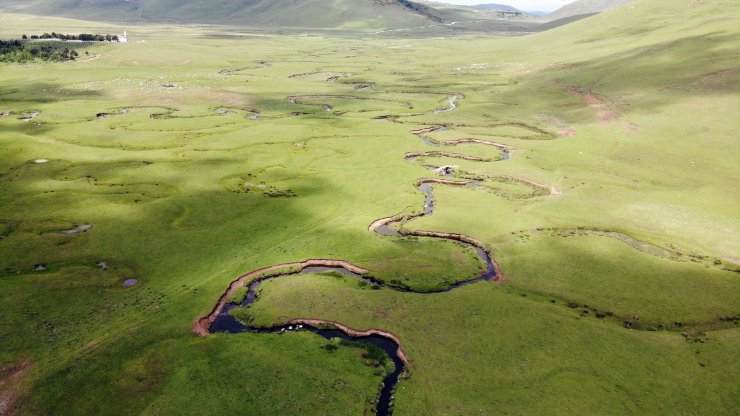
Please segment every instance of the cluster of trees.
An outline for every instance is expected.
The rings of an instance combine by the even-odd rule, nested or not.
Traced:
[[[62,62],[76,59],[80,54],[76,51],[66,47],[62,48],[57,47],[48,43],[28,44],[16,39],[8,41],[0,41],[0,62],[9,62],[22,63],[32,61],[38,59],[46,61]]]
[[[5,41],[0,40],[0,62],[9,62],[22,63],[37,60],[60,62],[74,60],[80,55],[77,51],[59,42],[31,42],[28,40],[54,40],[88,42],[115,42],[119,41],[118,35],[104,34],[106,35],[84,33],[75,35],[52,32],[39,35],[34,35],[30,36],[23,34],[21,39],[16,39]]]
[[[70,34],[61,34],[53,32],[51,34],[47,33],[40,35],[33,35],[29,36],[25,34],[22,37],[23,41],[29,39],[36,40],[43,40],[56,39],[64,41],[75,41],[98,42],[115,42],[119,41],[118,35],[104,34],[106,35],[96,34],[89,34],[85,33],[76,35]]]
[[[0,40],[0,54],[4,54],[18,49],[23,49],[23,44],[18,40],[4,41]]]

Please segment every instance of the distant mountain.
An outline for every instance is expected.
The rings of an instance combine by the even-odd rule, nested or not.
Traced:
[[[500,4],[481,4],[472,6],[474,8],[484,10],[504,11],[513,12],[519,12],[520,10],[511,6]]]
[[[0,0],[0,10],[35,14],[59,16],[97,20],[227,24],[232,25],[335,28],[345,25],[356,25],[362,22],[379,27],[393,27],[427,23],[431,21],[442,21],[431,7],[408,0],[345,0],[337,1],[315,0],[93,0]]]
[[[632,1],[633,0],[578,0],[568,4],[546,16],[548,20],[553,21],[555,20],[569,18],[575,16],[594,14],[599,13],[623,5]]]
[[[539,17],[544,17],[551,13],[546,11],[532,10],[526,10],[525,12],[530,15],[532,16]]]
[[[321,28],[342,28],[346,27],[391,28],[410,27],[455,21],[479,19],[501,19],[493,12],[477,16],[469,7],[448,5],[438,8],[423,0],[281,0],[0,0],[0,12],[14,12],[31,14],[70,17],[90,20],[195,23],[206,23],[266,27]]]

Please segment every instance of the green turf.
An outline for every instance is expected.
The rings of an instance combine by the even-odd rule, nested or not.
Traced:
[[[284,316],[308,316],[340,321],[359,329],[381,327],[399,336],[414,365],[410,379],[402,381],[396,395],[396,409],[401,414],[470,414],[493,407],[502,414],[623,414],[627,413],[664,414],[678,409],[689,414],[726,413],[732,408],[734,383],[725,379],[738,348],[729,346],[725,338],[738,330],[713,332],[706,344],[688,343],[679,333],[633,331],[594,317],[583,317],[561,305],[523,297],[505,286],[480,283],[443,295],[404,294],[389,290],[371,291],[357,287],[349,278],[342,280],[316,276],[301,276],[271,281],[262,285],[262,298],[249,310],[257,325],[278,321]],[[718,349],[717,341],[726,347]]]

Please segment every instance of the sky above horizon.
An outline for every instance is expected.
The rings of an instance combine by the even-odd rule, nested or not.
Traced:
[[[492,3],[495,4],[502,4],[512,6],[521,10],[530,11],[553,11],[569,3],[571,3],[575,0],[435,0],[445,3],[464,5],[472,5]]]

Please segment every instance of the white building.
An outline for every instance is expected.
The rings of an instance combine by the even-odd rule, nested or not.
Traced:
[[[118,36],[118,41],[121,43],[127,43],[128,41],[127,33],[125,30],[123,34],[124,35]]]

